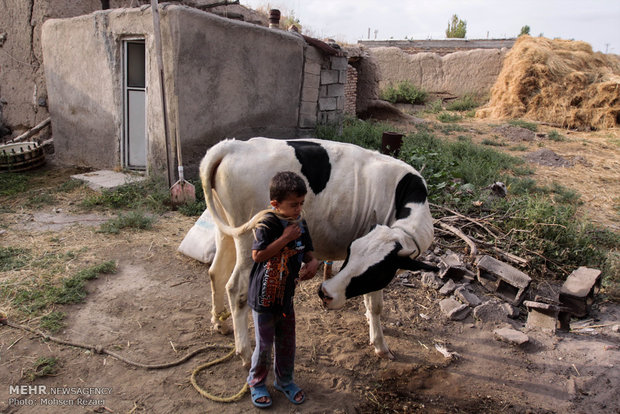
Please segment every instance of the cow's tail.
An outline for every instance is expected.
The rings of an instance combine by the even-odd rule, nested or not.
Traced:
[[[226,156],[228,154],[236,150],[243,142],[232,139],[220,142],[208,150],[200,165],[200,175],[207,208],[210,212],[215,223],[222,232],[230,236],[238,236],[251,230],[256,228],[265,215],[272,210],[267,209],[260,211],[252,217],[249,221],[238,227],[231,226],[226,218],[228,215],[215,190],[215,181],[218,168]]]

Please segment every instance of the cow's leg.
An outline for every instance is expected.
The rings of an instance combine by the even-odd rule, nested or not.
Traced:
[[[249,368],[251,361],[251,356],[250,339],[248,335],[248,308],[247,300],[249,281],[249,277],[253,263],[251,256],[252,233],[248,233],[235,240],[236,254],[237,260],[230,279],[226,285],[233,320],[235,339],[236,353],[240,356],[245,367]]]
[[[230,334],[230,325],[226,320],[228,316],[225,304],[226,299],[225,288],[235,265],[236,254],[235,253],[234,241],[232,237],[224,235],[217,229],[216,242],[216,250],[215,257],[212,264],[209,269],[209,274],[211,282],[212,298],[212,316],[211,321],[214,328],[219,332],[223,334]]]
[[[366,307],[366,316],[369,324],[370,340],[370,344],[374,346],[376,354],[383,358],[395,359],[393,355],[390,351],[386,344],[381,325],[380,317],[383,307],[383,290],[379,290],[364,295],[364,303]]]

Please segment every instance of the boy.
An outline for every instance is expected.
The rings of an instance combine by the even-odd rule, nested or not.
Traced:
[[[252,252],[254,263],[250,277],[248,296],[248,303],[252,310],[255,329],[256,344],[247,381],[250,386],[252,403],[261,409],[272,405],[271,397],[264,384],[271,364],[271,350],[275,349],[274,366],[275,380],[274,385],[277,390],[282,391],[293,404],[302,404],[305,399],[305,394],[293,381],[295,346],[295,318],[293,306],[294,289],[298,281],[310,279],[317,273],[318,263],[312,254],[313,246],[305,221],[300,218],[307,190],[304,181],[299,175],[289,171],[277,173],[272,179],[270,185],[270,201],[273,211],[268,213],[256,229]],[[305,265],[302,269],[302,261]]]

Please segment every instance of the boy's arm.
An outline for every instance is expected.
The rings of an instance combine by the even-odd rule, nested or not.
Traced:
[[[316,258],[314,258],[312,251],[307,251],[304,255],[303,262],[304,260],[305,265],[300,271],[299,276],[299,280],[306,280],[310,279],[314,277],[318,269],[319,264]]]
[[[274,256],[288,244],[289,242],[294,240],[301,236],[301,228],[296,224],[289,224],[284,230],[281,236],[268,245],[264,250],[252,250],[252,259],[258,263],[265,262]]]

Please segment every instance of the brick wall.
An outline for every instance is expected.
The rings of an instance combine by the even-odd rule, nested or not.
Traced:
[[[358,78],[357,71],[352,65],[348,65],[347,70],[347,78],[345,86],[345,99],[344,114],[356,115],[357,86],[357,82]]]

